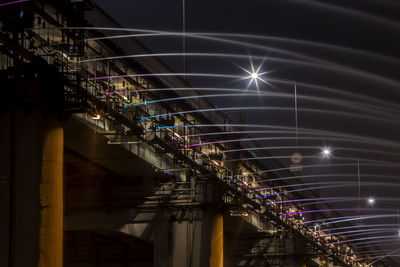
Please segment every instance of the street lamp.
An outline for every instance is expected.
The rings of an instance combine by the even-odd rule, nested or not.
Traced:
[[[323,157],[328,158],[332,155],[332,151],[329,147],[325,147],[322,149],[322,153]]]
[[[375,203],[375,199],[371,197],[369,199],[368,197],[368,201],[367,199],[369,205],[373,205]]]
[[[253,73],[251,73],[251,77],[254,81],[255,80],[259,78],[259,74],[255,72]]]

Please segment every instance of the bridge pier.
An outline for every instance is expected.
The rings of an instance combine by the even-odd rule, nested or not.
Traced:
[[[218,214],[211,210],[192,210],[189,220],[180,221],[178,220],[171,222],[171,232],[170,245],[172,250],[171,253],[171,266],[214,267],[223,267],[223,222],[222,215]]]
[[[3,128],[0,135],[0,174],[2,181],[0,188],[2,195],[7,196],[1,207],[0,226],[8,230],[8,237],[1,240],[0,249],[0,265],[12,267],[36,266],[43,267],[62,267],[63,218],[63,135],[62,120],[59,115],[62,107],[62,87],[56,71],[51,68],[33,64],[20,66],[15,72],[9,70],[7,75],[1,75],[0,81],[4,88],[1,96],[5,100],[4,105],[0,111],[0,123]]]

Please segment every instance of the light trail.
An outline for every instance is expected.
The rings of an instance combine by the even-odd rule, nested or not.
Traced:
[[[205,128],[210,127],[208,128],[215,127],[219,128],[222,127],[247,127],[251,128],[274,129],[291,130],[295,129],[292,127],[273,125],[248,124],[247,124],[190,124],[186,125],[164,126],[159,126],[156,128],[160,130],[163,129],[190,128]],[[375,144],[384,145],[390,147],[400,147],[400,143],[395,141],[391,141],[375,138],[368,137],[359,135],[338,133],[340,132],[319,130],[303,128],[299,128],[300,131],[305,131],[319,133],[322,135],[334,136],[343,137],[348,139],[361,140],[365,140],[371,144]]]
[[[353,242],[358,241],[373,240],[382,239],[389,240],[395,238],[399,239],[399,237],[398,235],[394,236],[387,236],[389,235],[384,236],[372,237],[359,238],[342,241],[339,241],[335,242],[327,243],[327,245],[338,244],[351,243],[355,243]],[[355,246],[357,243],[354,244]],[[358,244],[362,244],[360,243],[358,243]]]
[[[217,108],[201,109],[184,111],[159,114],[143,117],[142,116],[141,120],[152,119],[169,116],[183,115],[188,114],[200,113],[213,112],[234,111],[245,110],[249,111],[254,110],[260,111],[264,110],[267,111],[271,111],[292,112],[294,108],[288,107],[265,107],[261,106],[259,107],[231,107]],[[381,123],[384,122],[391,125],[397,123],[397,120],[373,116],[369,116],[353,113],[339,111],[333,110],[320,109],[308,108],[299,108],[299,111],[312,113],[333,115],[343,117],[350,117],[362,119],[369,121],[373,120]]]
[[[348,197],[325,197],[323,198],[318,198],[300,199],[288,200],[278,201],[274,201],[271,203],[267,203],[267,205],[276,204],[294,203],[299,202],[307,202],[319,200],[319,201],[326,200],[354,200],[354,199],[358,200],[360,198]]]
[[[354,182],[336,181],[334,182],[317,182],[307,183],[293,184],[281,185],[264,188],[259,189],[249,190],[250,193],[262,191],[267,190],[271,190],[279,188],[287,188],[305,186],[314,185],[333,184],[354,184]],[[243,185],[242,183],[241,185]]]
[[[273,201],[272,204],[280,204],[291,203],[304,202],[323,201],[328,200],[326,201],[333,200],[337,200],[350,201],[361,200],[357,197],[322,197],[318,198],[314,198],[300,199],[287,200],[277,201]],[[388,201],[400,201],[400,198],[378,198],[377,200],[381,201],[379,202]],[[368,197],[364,197],[360,199],[366,201],[367,199],[368,201]],[[354,173],[353,176],[355,175]]]
[[[311,0],[296,0],[297,2],[319,8],[337,12],[348,16],[353,17],[355,16],[363,19],[367,21],[369,21],[373,20],[374,22],[395,28],[398,30],[400,29],[400,24],[395,20],[373,14],[358,10],[350,8],[319,1]]]
[[[333,50],[339,50],[343,52],[350,53],[351,55],[358,54],[376,59],[384,61],[389,61],[393,64],[400,64],[400,60],[383,55],[351,48],[323,43],[315,42],[312,41],[295,39],[283,37],[247,34],[227,33],[218,33],[220,34],[213,33],[199,32],[197,33],[188,33],[189,35],[191,34],[195,36],[199,35],[202,36],[220,36],[238,38],[248,38],[262,40],[275,41],[293,43],[310,46],[326,49]],[[142,55],[127,55],[123,56],[111,57],[99,58],[95,58],[79,61],[82,62],[90,62],[100,60],[109,60],[118,59],[143,57]],[[122,38],[126,36],[129,37],[141,37],[164,36],[168,36],[168,34],[163,33],[143,33],[139,34],[119,35]],[[152,55],[155,57],[159,57],[159,54],[163,55],[168,53],[157,53],[153,54],[144,54],[144,57],[148,55]],[[251,58],[261,59],[265,59],[265,56],[260,56],[252,55]],[[172,53],[178,56],[182,56],[186,54],[193,54],[191,53]],[[91,41],[99,40],[96,38],[87,38],[88,41],[93,40]],[[107,39],[113,38],[118,36],[106,36]],[[289,50],[285,49],[284,52],[292,52]],[[243,55],[247,59],[250,57],[247,55]],[[312,60],[316,62],[320,62],[320,60]],[[297,57],[302,58],[298,56],[305,56],[297,54]]]
[[[372,219],[387,218],[396,217],[397,219],[398,215],[396,214],[392,215],[381,215],[367,216],[355,216],[352,218],[345,219],[341,219],[329,222],[323,223],[322,225],[336,224],[339,223],[355,221],[360,220]],[[339,217],[337,218],[329,218],[332,219],[336,219],[341,218]]]
[[[372,57],[372,58],[386,61],[390,61],[394,64],[398,64],[400,61],[382,54],[372,53],[372,52],[341,46],[318,42],[300,39],[296,39],[284,37],[272,36],[249,34],[228,33],[198,32],[186,32],[185,35],[190,36],[198,36],[196,35],[204,36],[218,36],[240,38],[246,38],[262,40],[267,41],[275,41],[284,42],[292,44],[297,44],[315,47],[332,50],[337,50],[348,53],[353,55],[358,54],[363,56]],[[94,30],[115,31],[142,32],[140,33],[160,34],[155,36],[169,35],[172,33],[179,35],[184,35],[180,32],[173,32],[159,31],[143,29],[122,28],[90,27],[66,27],[66,29],[75,29]],[[119,38],[129,37],[128,35],[119,35],[122,37],[115,36]],[[99,40],[96,38],[89,38],[88,40]],[[105,38],[116,38],[113,36],[109,36]]]
[[[290,158],[293,156],[291,155],[286,155],[282,156],[271,156],[255,157],[243,158],[218,161],[221,163],[231,162],[242,161],[263,160],[268,159],[281,159]],[[358,159],[368,162],[374,163],[375,162],[382,163],[380,162],[385,163],[398,164],[398,162],[386,160],[375,160],[363,157],[358,157]],[[354,158],[346,157],[333,157],[330,159],[345,160],[354,161],[355,159]],[[303,159],[311,159],[315,158],[316,159],[320,159],[321,157],[320,155],[316,155],[314,156],[302,156]],[[281,140],[285,140],[285,138],[275,138]],[[330,140],[334,140],[336,139],[327,138],[324,140],[328,139]],[[314,138],[317,139],[318,141],[318,138]]]
[[[143,102],[136,103],[130,104],[125,104],[124,108],[135,106],[139,106],[151,104],[155,103],[159,103],[173,101],[178,101],[205,98],[235,97],[266,97],[287,98],[292,99],[293,95],[285,93],[265,92],[257,92],[253,93],[245,92],[241,91],[241,93],[235,94],[210,94],[206,95],[184,96],[171,98],[152,100],[147,100]],[[297,97],[298,98],[315,102],[320,103],[325,103],[333,105],[338,106],[344,107],[348,109],[358,110],[376,115],[379,114],[383,116],[389,116],[397,119],[399,115],[394,115],[392,110],[388,111],[384,111],[382,110],[386,108],[377,107],[376,105],[365,104],[361,104],[358,102],[344,100],[332,98],[318,97],[307,95],[302,95]],[[382,111],[378,111],[377,109],[381,109]],[[394,112],[398,112],[397,110]]]
[[[222,78],[239,79],[243,79],[244,77],[240,75],[227,74],[223,74],[201,73],[145,73],[143,74],[126,74],[120,75],[102,76],[90,78],[86,79],[89,81],[110,80],[114,79],[127,78],[136,78],[141,77],[139,78],[148,77],[172,77],[176,76],[191,77],[197,77],[218,78]]]
[[[346,167],[357,166],[357,163],[331,163],[327,164],[323,164],[307,165],[302,165],[303,169],[309,168],[330,167]],[[397,168],[400,168],[400,166],[397,165],[399,164],[394,164],[384,163],[374,164],[360,163],[360,166],[373,167]],[[265,170],[254,172],[248,173],[251,174],[257,174],[262,175],[260,174],[266,173],[282,171],[290,170],[292,168],[290,167],[286,167],[284,168],[280,168]],[[238,176],[233,176],[236,177],[243,177],[247,175],[236,175]]]
[[[84,63],[108,60],[126,59],[128,58],[133,59],[137,58],[158,57],[178,57],[182,56],[189,57],[206,57],[219,58],[242,59],[249,59],[249,55],[226,53],[154,53],[152,54],[140,54],[110,57],[98,58],[83,60],[79,61],[79,63]],[[268,57],[268,62],[275,62],[286,63],[292,65],[300,65],[316,69],[324,69],[339,72],[343,72],[343,70],[338,68],[331,64],[321,63],[313,63],[302,61],[290,59],[274,57]],[[264,60],[265,56],[252,55],[250,59]],[[140,35],[136,35],[133,37],[144,37],[145,35],[141,34]],[[155,36],[152,33],[151,36]],[[261,75],[266,74],[265,72]],[[104,38],[103,36],[99,38]]]
[[[347,185],[334,185],[324,186],[312,187],[300,189],[291,190],[283,192],[283,191],[281,192],[270,194],[258,196],[258,198],[263,198],[280,195],[283,194],[298,192],[308,191],[318,189],[336,188],[344,187],[350,185],[345,184]],[[358,186],[358,184],[354,184],[354,186]]]
[[[342,219],[360,218],[363,216],[357,215],[355,216],[342,216],[330,218],[319,219],[308,221],[303,221],[302,224],[319,223],[320,223],[321,225],[325,225],[324,223],[321,224],[322,223],[321,222],[337,220]]]
[[[239,149],[223,150],[218,153],[220,153],[224,154],[245,151],[273,150],[294,149],[299,148],[303,150],[321,150],[321,146],[277,146],[275,147],[252,147]],[[370,149],[366,149],[351,147],[336,147],[335,145],[335,151],[341,151],[362,152],[374,154],[378,154],[389,155],[399,157],[400,153],[391,152],[384,150]],[[284,131],[280,133],[293,133],[291,132],[284,132]],[[313,135],[313,132],[308,134]],[[211,152],[209,153],[204,153],[207,154],[211,154]],[[331,158],[335,158],[333,155]],[[304,137],[300,137],[301,139]]]
[[[274,97],[278,96],[273,94],[275,93],[270,94],[272,95],[260,93],[241,93],[239,94],[217,94],[205,95],[187,96],[170,98],[154,100],[150,100],[142,102],[124,105],[124,108],[135,106],[148,105],[148,104],[165,102],[174,101],[178,101],[191,99],[206,98],[227,97],[247,97],[251,96],[262,97]],[[290,95],[286,95],[287,97]]]
[[[346,237],[352,236],[369,234],[385,232],[392,232],[396,231],[396,233],[399,229],[398,227],[396,228],[373,228],[358,230],[346,231],[338,232],[316,236],[317,237],[323,237],[341,235],[346,235]]]
[[[321,201],[309,202],[302,204],[302,208],[303,207],[314,205],[321,205],[334,203],[345,202],[353,202],[355,203],[351,205],[353,205],[360,201],[360,199],[356,199],[352,200],[348,199],[344,199],[340,200],[333,200]],[[399,202],[399,200],[394,200],[391,202]]]
[[[228,53],[196,53],[192,52],[190,53],[159,53],[143,54],[139,54],[119,56],[108,57],[96,58],[81,60],[77,63],[85,63],[110,60],[131,59],[143,58],[154,57],[179,57],[183,56],[190,57],[201,57],[205,58],[210,57],[210,58],[237,59],[242,59],[249,60],[249,55]],[[331,70],[333,69],[336,70],[336,68],[332,68],[328,65],[313,63],[291,59],[275,57],[268,57],[268,62],[275,62],[286,63],[294,65],[300,65],[309,67],[314,68],[323,68]],[[259,60],[263,60],[267,57],[263,56],[252,55],[251,59]],[[135,37],[156,36],[152,34],[150,35],[143,34],[133,36]]]
[[[233,162],[240,161],[244,161],[259,160],[276,159],[289,159],[293,156],[291,155],[285,155],[283,156],[270,156],[260,157],[248,158],[234,159],[230,160],[226,160],[218,161],[221,163]],[[320,156],[303,156],[303,159],[318,158],[320,158]]]
[[[217,132],[203,133],[195,134],[181,135],[182,138],[202,137],[206,136],[231,135],[235,135],[240,134],[238,135],[247,134],[295,134],[295,132],[293,131],[288,131],[276,130],[278,131],[270,130],[264,130],[262,131],[237,131]],[[221,153],[226,153],[240,151],[242,150],[223,150],[225,151],[221,151]],[[314,135],[319,135],[319,134],[311,132],[299,132],[303,134]]]
[[[375,208],[340,208],[336,209],[332,209],[312,210],[301,211],[282,213],[281,216],[300,215],[304,214],[317,213],[331,212],[342,211],[344,212],[349,211],[383,211],[381,212],[388,211],[397,211],[397,209],[376,208]],[[350,183],[346,185],[353,185],[353,183]]]
[[[248,42],[240,41],[229,39],[224,38],[216,37],[215,33],[206,34],[194,33],[188,33],[174,32],[158,31],[135,29],[121,28],[117,28],[97,27],[93,28],[87,27],[66,27],[66,29],[81,29],[90,30],[119,31],[123,31],[138,32],[134,34],[128,34],[108,36],[89,38],[84,41],[95,41],[117,39],[129,38],[146,37],[164,37],[162,36],[171,37],[180,37],[185,36],[190,38],[210,41],[238,46],[245,46],[248,48],[253,48],[258,49],[264,51],[272,51],[277,53],[310,61],[315,62],[323,63],[329,65],[339,65],[332,62],[309,56],[288,50],[276,48],[271,46],[261,45]]]
[[[141,29],[124,28],[90,27],[66,27],[66,29],[76,29],[76,28],[88,30],[103,30],[120,31],[143,32],[149,33],[149,36],[160,36],[164,35],[169,36],[182,36],[206,40],[226,43],[228,44],[244,46],[248,48],[251,47],[263,50],[270,51],[274,51],[280,53],[289,55],[313,61],[319,62],[331,65],[336,67],[335,70],[339,72],[360,76],[370,80],[375,80],[387,84],[396,88],[399,86],[399,81],[394,80],[371,73],[363,71],[358,70],[347,66],[335,63],[329,61],[321,60],[318,58],[308,56],[304,56],[303,54],[296,53],[281,49],[270,47],[263,45],[258,45],[248,42],[237,41],[233,40],[216,37],[212,37],[212,35],[221,36],[224,34],[222,33],[210,33],[206,35],[201,35],[198,33],[192,33],[170,32],[156,31]],[[115,39],[132,37],[132,35],[121,35],[117,36],[110,36],[88,39],[90,40],[94,40]]]
[[[103,76],[88,78],[88,81],[107,80],[118,79],[122,78],[149,77],[173,77],[177,76],[190,77],[199,77],[214,78],[229,79],[233,79],[242,80],[248,78],[241,75],[226,74],[204,73],[147,73],[143,74],[129,74],[119,75]],[[268,78],[268,82],[274,82],[286,84],[291,84],[294,82],[289,82],[276,79]],[[339,114],[343,114],[345,112],[335,112]],[[302,83],[298,83],[299,87]],[[153,117],[152,115],[148,118]],[[350,100],[346,102],[351,102]],[[387,102],[386,100],[382,102]],[[347,108],[350,106],[346,106]],[[144,90],[147,91],[149,90]]]
[[[187,100],[203,98],[209,98],[232,97],[266,97],[287,98],[292,99],[294,95],[286,93],[264,92],[252,92],[250,93],[247,91],[232,89],[241,93],[233,94],[235,93],[227,94],[209,94],[205,95],[185,96],[170,98],[152,100],[148,100],[141,102],[129,104],[125,104],[124,108],[135,106],[150,105],[148,104]],[[390,116],[394,118],[398,118],[398,116],[392,114],[394,110],[386,111],[379,106],[367,104],[361,104],[357,102],[332,98],[319,97],[307,95],[299,95],[298,98],[312,101],[320,103],[325,103],[338,106],[344,107],[349,109],[358,110],[373,114],[380,114],[384,116]],[[109,92],[106,94],[110,95],[113,94]],[[382,111],[378,111],[377,109],[381,109]],[[398,112],[397,110],[394,112]]]
[[[361,100],[366,101],[373,105],[374,107],[382,110],[386,110],[392,112],[398,112],[400,105],[386,101],[380,99],[374,98],[360,94],[356,94],[348,91],[345,91],[330,87],[306,83],[297,82],[295,83],[303,88],[315,89],[319,91],[322,91],[356,99],[359,101]],[[236,88],[218,88],[196,87],[191,87],[189,88],[161,88],[139,89],[124,90],[120,91],[109,92],[105,93],[108,95],[130,93],[130,92],[139,93],[153,92],[168,91],[210,91],[233,92],[238,92],[245,93],[244,89]],[[276,83],[285,85],[294,86],[294,82],[290,80],[271,78],[269,76],[268,81]],[[358,103],[353,101],[348,101],[351,103]],[[301,98],[304,96],[300,95],[297,97]],[[259,92],[262,93],[267,93],[265,92]],[[366,105],[366,103],[363,104]]]
[[[375,254],[378,254],[379,252],[379,254],[387,252],[386,253],[393,251],[392,250],[386,249],[378,249],[380,250],[375,250],[359,251],[357,254],[357,256],[367,256],[369,255],[374,256],[378,256]]]
[[[360,249],[364,249],[372,247],[376,248],[377,244],[388,245],[396,244],[396,245],[400,243],[398,242],[400,241],[391,239],[389,240],[385,240],[365,242],[357,244],[357,247]]]
[[[31,0],[16,0],[18,1],[13,1],[4,3],[0,3],[0,7],[4,7],[7,6],[21,3],[33,1]]]
[[[314,206],[316,205],[320,205],[333,203],[344,202],[359,202],[361,198],[349,197],[327,197],[325,198],[304,199],[294,200],[279,201],[275,201],[272,203],[266,203],[266,205],[277,204],[293,203],[294,204],[301,202],[301,206],[304,207],[312,205]],[[396,202],[396,203],[400,202],[400,198],[379,198],[380,203],[381,202]],[[370,198],[362,198],[361,200],[367,201]],[[258,190],[252,190],[255,191],[263,191],[260,189],[256,189]]]
[[[383,258],[390,257],[388,256],[393,257],[400,256],[400,255],[393,254],[399,251],[400,249],[396,249],[384,255],[382,255],[377,259],[367,265],[368,266],[366,267],[371,266],[375,263],[383,259]]]
[[[317,230],[316,232],[324,232],[340,230],[339,231],[346,229],[352,229],[374,227],[389,227],[398,226],[398,224],[371,224],[367,225],[357,225],[341,227],[334,228],[330,228],[321,230]]]
[[[371,260],[377,259],[377,260],[367,265],[365,265],[366,267],[371,266],[376,262],[377,262],[386,257],[400,257],[400,254],[388,254],[390,255],[384,254],[379,254],[378,256],[376,252],[373,256],[365,255],[364,257],[366,258],[359,258],[355,260],[350,260],[350,262],[355,262]],[[359,254],[358,252],[357,254]]]
[[[326,174],[306,175],[299,175],[282,177],[269,179],[261,180],[257,180],[254,182],[258,183],[269,182],[273,182],[287,180],[298,179],[302,179],[328,177],[354,177],[358,175],[355,173],[339,173],[337,174]],[[400,177],[400,176],[393,175],[377,174],[363,174],[363,177],[369,177],[367,178],[375,177],[395,179],[399,179]],[[243,185],[245,184],[241,184],[239,185]]]

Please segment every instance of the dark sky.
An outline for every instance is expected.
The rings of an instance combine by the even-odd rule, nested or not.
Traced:
[[[308,108],[332,110],[340,112],[346,112],[351,116],[340,116],[316,112],[299,112],[299,127],[332,131],[345,134],[352,134],[378,138],[385,141],[400,142],[399,103],[400,95],[400,2],[385,0],[375,1],[359,0],[312,1],[304,0],[187,0],[187,32],[233,33],[280,37],[317,42],[336,46],[350,48],[354,50],[331,49],[288,42],[257,40],[249,38],[236,38],[235,40],[282,49],[321,60],[333,62],[331,69],[305,67],[305,65],[276,62],[268,59],[275,57],[290,59],[300,59],[295,57],[275,52],[244,46],[233,46],[225,44],[188,38],[188,52],[234,53],[264,57],[261,70],[270,72],[263,78],[276,78],[337,88],[344,92],[359,94],[359,97],[351,97],[302,86],[298,87],[299,95],[322,97],[326,99],[338,98],[342,100],[357,102],[344,107],[325,102],[318,102],[306,100],[299,97],[299,108]],[[115,0],[97,0],[97,3],[125,27],[146,29],[182,32],[182,1],[168,0],[145,0],[137,1]],[[342,142],[335,140],[300,140],[300,145],[331,146],[337,156],[358,157],[399,163],[399,156],[357,152],[351,149],[340,151],[334,147],[348,146],[358,149],[375,149],[385,152],[400,153],[399,146],[382,146],[382,143],[370,141],[366,144]],[[203,58],[188,58],[188,72],[219,73],[245,75],[238,66],[250,69],[250,59],[243,60]],[[273,98],[212,99],[218,107],[235,106],[274,106],[293,107],[294,101],[290,98],[281,99]],[[252,123],[294,126],[294,112],[271,112],[244,112],[247,123]],[[182,51],[182,42],[179,37],[141,38],[140,40],[152,51],[157,53]],[[364,181],[384,181],[398,183],[398,179],[384,179],[378,176],[367,178],[370,174],[393,175],[399,177],[400,169],[364,166],[362,161],[361,173]],[[232,80],[189,78],[189,82],[196,87],[216,87],[243,88],[248,83]],[[366,187],[362,189],[362,196],[387,197],[398,197],[398,189],[387,187]],[[356,173],[354,166],[346,168],[321,168],[305,171],[304,174],[343,173]],[[273,87],[263,84],[260,89],[267,92],[293,93],[293,87],[272,82]],[[369,104],[362,96],[366,96],[392,103],[390,104],[375,104],[364,111],[354,110],[353,106]],[[354,196],[356,191],[353,187],[345,190],[331,190],[321,193],[328,196],[338,195]],[[182,71],[182,58],[164,60],[177,72]],[[304,165],[332,162],[345,162],[341,160],[312,159],[304,161]],[[292,141],[260,142],[262,146],[295,145]],[[399,206],[399,201],[394,203],[378,202],[376,207],[395,208]],[[274,151],[273,155],[289,155],[293,150]],[[306,155],[316,155],[316,151],[301,151]],[[378,111],[393,105],[385,114]],[[396,219],[387,219],[384,223],[395,223]],[[260,65],[262,60],[253,60],[254,65]],[[282,163],[287,166],[290,162],[283,160]],[[321,64],[326,67],[330,65],[326,62]],[[366,117],[351,117],[355,114]]]

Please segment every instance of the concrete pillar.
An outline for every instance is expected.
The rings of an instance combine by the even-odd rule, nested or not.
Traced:
[[[5,192],[8,197],[7,205],[1,205],[1,225],[7,225],[5,232],[8,232],[7,242],[0,242],[0,255],[2,266],[15,267],[37,266],[44,267],[62,267],[63,219],[63,133],[62,122],[58,112],[62,107],[59,101],[62,97],[62,86],[57,86],[59,77],[54,69],[43,66],[24,65],[19,69],[13,69],[6,76],[2,75],[0,81],[4,88],[3,94],[8,100],[0,111],[0,124],[4,130],[0,132],[0,146],[0,158],[5,160],[0,166],[0,176],[3,176],[7,186],[1,185],[1,192]]]
[[[223,267],[223,216],[212,211],[195,209],[185,216],[190,220],[187,219],[180,221],[178,216],[176,221],[171,222],[172,224],[172,228],[170,242],[172,248],[171,255],[171,266],[205,267]]]
[[[63,139],[63,129],[59,120],[54,115],[48,117],[45,121],[43,135],[43,144],[40,189],[40,213],[41,217],[40,224],[40,248],[39,267],[62,267],[63,239]]]
[[[170,261],[169,257],[170,251],[170,244],[169,239],[170,235],[169,220],[166,210],[160,216],[160,218],[156,221],[156,225],[154,228],[154,234],[152,242],[153,242],[153,256],[154,262],[153,267],[170,267]]]
[[[223,215],[221,214],[217,214],[213,216],[213,222],[211,232],[211,250],[210,263],[210,267],[223,267]]]

